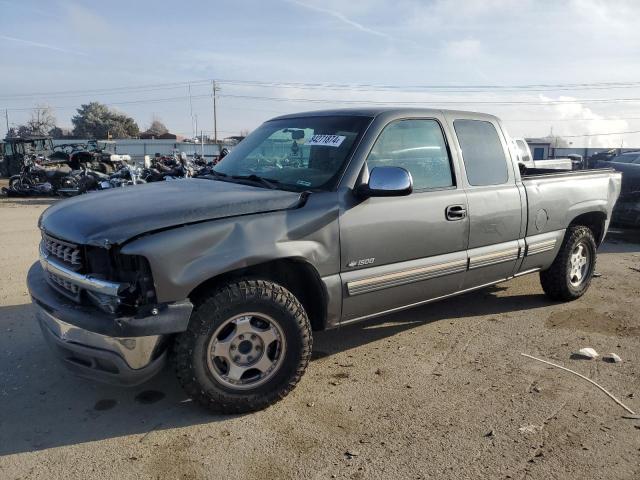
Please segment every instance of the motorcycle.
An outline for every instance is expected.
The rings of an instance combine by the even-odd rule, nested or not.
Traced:
[[[74,172],[78,185],[78,193],[84,193],[92,191],[98,191],[124,187],[130,185],[134,185],[146,183],[142,177],[142,169],[134,165],[125,164],[118,170],[110,175],[99,172],[86,167],[80,171]]]
[[[146,182],[152,182],[188,178],[193,176],[194,169],[188,162],[183,152],[181,155],[174,154],[170,156],[159,156],[154,159],[150,167],[144,169],[141,175]]]
[[[55,194],[63,196],[73,195],[78,186],[72,170],[67,166],[62,166],[58,168],[50,168],[44,167],[38,163],[44,160],[34,156],[25,156],[21,170],[19,174],[10,177],[9,182],[9,186],[2,189],[8,196],[23,196],[46,195]]]

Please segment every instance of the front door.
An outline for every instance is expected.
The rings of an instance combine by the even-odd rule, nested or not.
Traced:
[[[448,145],[443,134],[441,118],[395,120],[386,126],[368,156],[365,168],[369,171],[378,166],[396,166],[404,168],[412,174],[414,193],[404,197],[380,197],[357,201],[342,212],[340,217],[341,271],[343,286],[343,320],[352,321],[422,302],[457,291],[462,285],[467,265],[467,248],[469,221],[466,214],[467,204],[465,190],[458,184]]]

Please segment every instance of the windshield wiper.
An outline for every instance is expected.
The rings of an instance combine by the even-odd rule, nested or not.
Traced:
[[[217,177],[226,177],[229,176],[225,173],[216,171],[214,168],[211,168],[210,170],[211,174]]]
[[[213,168],[208,169],[210,168],[205,167],[208,171],[205,173],[201,173],[198,178],[205,178],[213,180],[225,180],[228,175],[224,173],[215,171]]]
[[[260,183],[270,189],[278,189],[277,185],[280,181],[273,179],[267,179],[254,174],[249,175],[235,175],[231,176],[232,179],[243,180],[247,180],[255,182]]]

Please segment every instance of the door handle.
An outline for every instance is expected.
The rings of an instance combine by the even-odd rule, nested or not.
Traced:
[[[445,214],[447,220],[452,221],[460,220],[465,218],[467,214],[467,211],[464,205],[453,205],[446,207]]]

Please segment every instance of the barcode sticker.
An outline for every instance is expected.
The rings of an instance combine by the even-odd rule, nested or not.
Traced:
[[[317,135],[313,135],[304,145],[317,146],[322,146],[339,147],[345,139],[345,136],[335,135],[324,135],[321,134]]]

